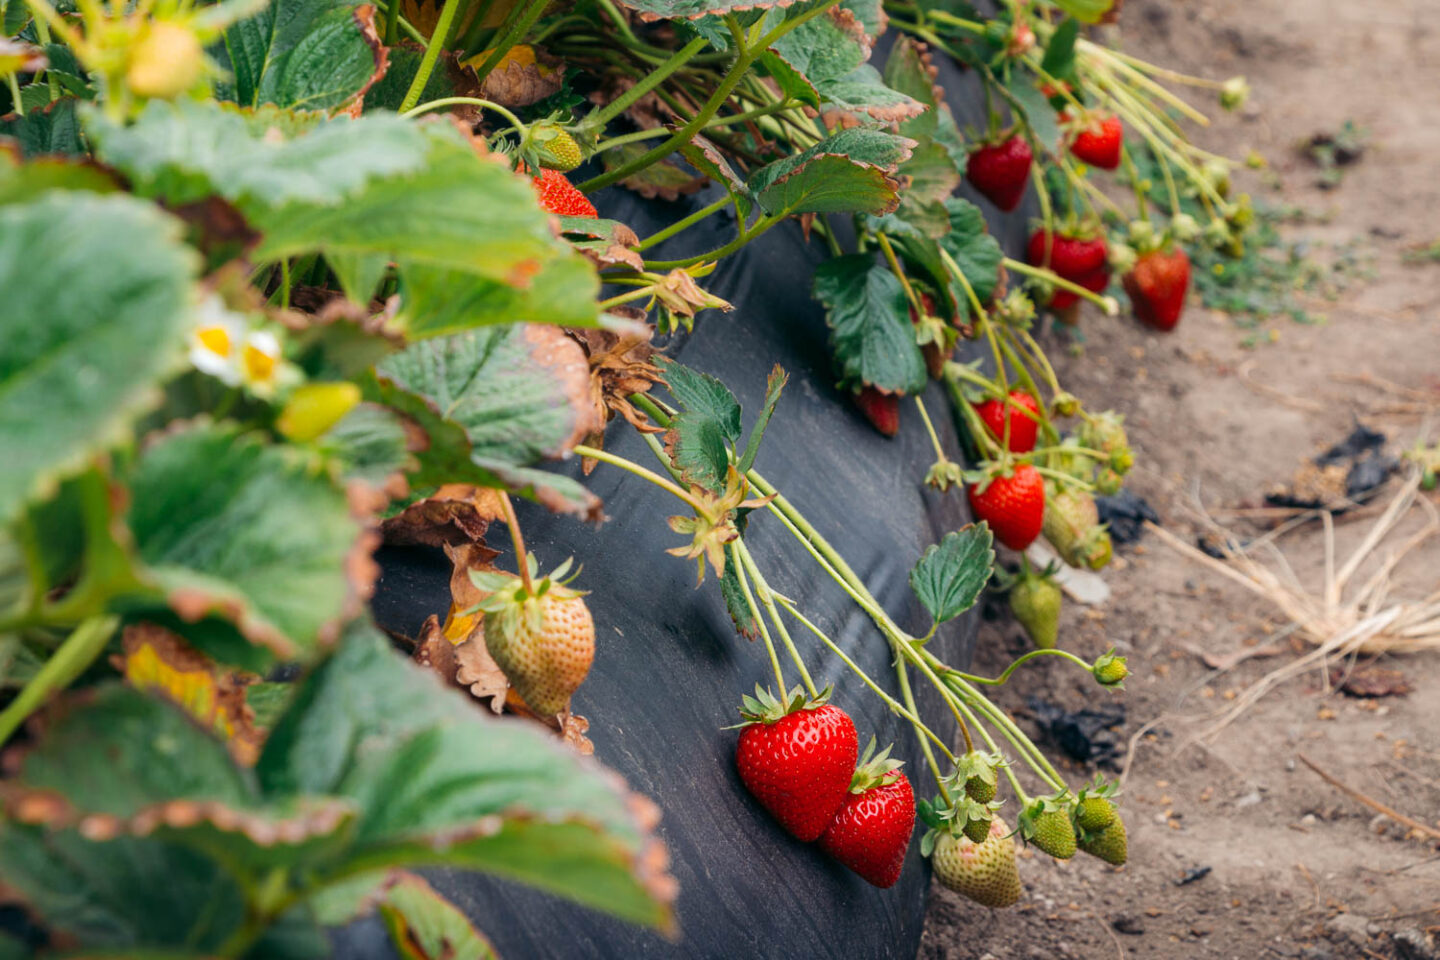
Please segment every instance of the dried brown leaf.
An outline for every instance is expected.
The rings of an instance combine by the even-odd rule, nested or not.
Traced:
[[[499,495],[494,489],[460,484],[448,484],[439,488],[432,494],[409,505],[401,513],[382,521],[381,531],[387,544],[400,545],[454,546],[464,544],[477,544],[486,555],[484,563],[499,554],[484,546],[484,538],[489,525],[502,517]]]

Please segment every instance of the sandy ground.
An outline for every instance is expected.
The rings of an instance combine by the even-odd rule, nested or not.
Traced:
[[[1068,604],[1060,642],[1087,658],[1113,645],[1132,659],[1121,748],[1134,739],[1122,806],[1130,832],[1130,864],[1118,871],[1084,855],[1069,863],[1023,854],[1024,898],[1016,908],[996,914],[937,887],[933,894],[921,957],[1008,960],[1057,957],[1440,958],[1440,849],[1326,783],[1297,758],[1303,753],[1342,781],[1427,824],[1440,825],[1440,653],[1383,658],[1379,666],[1400,670],[1414,689],[1409,695],[1360,700],[1326,689],[1317,671],[1282,686],[1209,740],[1191,741],[1239,692],[1309,647],[1281,636],[1287,621],[1276,609],[1150,537],[1122,553],[1105,575],[1114,596],[1098,609]],[[1124,12],[1123,45],[1145,58],[1218,78],[1244,72],[1254,87],[1253,108],[1199,135],[1206,147],[1240,157],[1253,148],[1269,159],[1274,178],[1242,181],[1259,199],[1301,207],[1313,216],[1290,232],[1325,249],[1356,240],[1374,272],[1331,303],[1312,304],[1327,320],[1311,327],[1275,318],[1275,341],[1249,350],[1231,319],[1193,304],[1177,333],[1161,337],[1094,314],[1084,317],[1085,348],[1063,359],[1061,378],[1089,404],[1125,412],[1138,463],[1129,486],[1153,504],[1168,529],[1192,542],[1204,510],[1249,538],[1266,529],[1224,511],[1262,505],[1263,492],[1349,432],[1355,418],[1390,435],[1392,452],[1409,446],[1426,423],[1424,395],[1440,432],[1440,264],[1405,263],[1404,252],[1440,237],[1440,37],[1435,0],[1130,0]],[[1347,120],[1368,128],[1369,148],[1336,189],[1325,191],[1295,144]],[[1040,695],[1076,709],[1094,692],[1087,679],[1044,661],[1000,694],[1023,717],[1027,696]],[[1324,575],[1324,534],[1315,521],[1277,541],[1302,581],[1316,586]],[[1423,596],[1440,583],[1440,537],[1406,560],[1394,577],[1397,595]],[[993,672],[1026,647],[1018,627],[1002,618],[985,625],[977,670]],[[1273,644],[1283,652],[1217,672],[1203,661]],[[1342,558],[1374,521],[1362,515],[1335,527]],[[1404,395],[1335,379],[1359,374],[1422,393]],[[1187,870],[1206,867],[1204,878],[1177,886]],[[1064,355],[1065,334],[1050,334]],[[1090,772],[1072,765],[1074,783]]]

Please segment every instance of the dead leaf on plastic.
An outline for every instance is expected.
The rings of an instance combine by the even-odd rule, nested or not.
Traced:
[[[512,108],[529,106],[558,92],[563,86],[565,71],[561,60],[546,51],[520,43],[506,53],[480,84],[480,96]],[[491,51],[484,51],[462,62],[478,80],[476,72],[488,57]]]
[[[487,563],[499,553],[484,546],[484,538],[490,524],[503,516],[498,495],[494,489],[460,484],[446,484],[433,493],[409,505],[401,513],[382,521],[381,530],[387,545],[421,545],[447,547],[465,544],[478,544],[485,555],[481,562]]]

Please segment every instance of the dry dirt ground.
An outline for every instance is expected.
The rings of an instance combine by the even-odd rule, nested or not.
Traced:
[[[1083,855],[1068,864],[1023,854],[1024,897],[1016,908],[996,914],[937,887],[920,957],[1007,960],[1062,957],[1440,958],[1440,848],[1329,785],[1297,758],[1302,753],[1342,781],[1431,826],[1440,825],[1440,652],[1382,658],[1414,687],[1409,695],[1362,700],[1326,690],[1316,670],[1282,686],[1207,741],[1186,743],[1248,686],[1309,648],[1294,637],[1277,641],[1283,653],[1217,671],[1203,661],[1274,644],[1288,621],[1271,606],[1150,537],[1127,549],[1105,574],[1114,596],[1099,608],[1067,604],[1060,643],[1088,658],[1113,645],[1131,658],[1121,753],[1134,736],[1121,805],[1130,831],[1130,864],[1118,871]],[[1082,318],[1085,342],[1059,370],[1068,387],[1095,407],[1125,412],[1138,463],[1129,485],[1152,503],[1168,529],[1193,542],[1204,510],[1247,538],[1266,527],[1228,511],[1262,506],[1264,491],[1350,431],[1354,417],[1390,435],[1392,451],[1409,446],[1422,428],[1440,433],[1440,263],[1406,263],[1404,252],[1440,237],[1440,31],[1435,0],[1130,0],[1119,36],[1127,50],[1213,78],[1244,72],[1254,87],[1251,109],[1198,135],[1206,147],[1238,157],[1256,149],[1271,162],[1272,180],[1241,180],[1260,200],[1297,205],[1317,216],[1289,231],[1324,247],[1357,240],[1374,271],[1321,309],[1326,321],[1312,327],[1274,318],[1275,341],[1248,350],[1232,319],[1193,304],[1177,332],[1163,337],[1093,314]],[[1348,120],[1369,129],[1369,148],[1336,189],[1325,191],[1295,144]],[[1094,686],[1045,659],[1000,697],[1022,716],[1031,694],[1079,708]],[[1323,578],[1324,530],[1314,521],[1277,540],[1303,582],[1315,586]],[[1405,561],[1396,576],[1396,593],[1419,597],[1440,585],[1440,537]],[[985,625],[978,670],[992,673],[1026,647],[1018,627],[1002,617]],[[1336,523],[1337,546],[1342,558],[1374,522],[1363,515]],[[1338,381],[1363,374],[1414,392]],[[1177,884],[1193,868],[1210,868],[1201,880]],[[1075,783],[1090,772],[1072,765]]]

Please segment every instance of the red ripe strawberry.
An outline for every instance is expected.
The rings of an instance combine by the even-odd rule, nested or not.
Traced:
[[[1062,277],[1077,283],[1100,271],[1108,271],[1107,260],[1107,245],[1103,235],[1090,236],[1049,233],[1042,229],[1034,232],[1030,238],[1027,253],[1028,261],[1034,266],[1047,266]]]
[[[889,747],[870,760],[876,742],[872,738],[860,765],[852,777],[850,789],[835,817],[818,840],[821,848],[875,886],[888,889],[898,881],[914,827],[915,809],[912,788],[907,778],[898,769],[902,761],[888,759]]]
[[[1012,211],[1018,206],[1027,188],[1033,157],[1032,149],[1023,137],[1015,135],[1000,143],[982,145],[969,156],[966,175],[975,188],[1003,211]]]
[[[858,743],[853,723],[845,712],[824,702],[829,692],[809,701],[798,688],[789,694],[784,704],[757,686],[757,697],[745,696],[742,714],[747,723],[738,740],[736,759],[739,774],[744,785],[787,831],[806,843],[818,839],[846,799],[856,763]]]
[[[968,491],[971,508],[976,518],[987,522],[998,541],[1013,550],[1024,550],[1039,536],[1043,523],[1045,504],[1045,491],[1043,478],[1032,464],[1022,463],[1016,466],[1012,475],[996,475],[982,492],[977,492],[979,484],[971,485]]]
[[[1108,170],[1114,170],[1120,165],[1123,134],[1122,124],[1118,117],[1108,114],[1091,116],[1085,124],[1076,132],[1070,145],[1071,152],[1082,161],[1093,166]]]
[[[1009,451],[1017,453],[1025,453],[1034,449],[1037,437],[1039,408],[1034,396],[1022,391],[1014,390],[1009,393]],[[975,406],[976,412],[997,441],[1001,441],[1004,435],[1007,406],[998,399],[989,399]]]
[[[856,404],[874,427],[887,437],[894,437],[899,431],[899,395],[883,393],[876,388],[865,386],[855,397]]]
[[[1192,271],[1185,251],[1177,246],[1170,253],[1158,250],[1143,254],[1137,260],[1134,268],[1124,279],[1124,286],[1131,299],[1136,317],[1152,328],[1163,331],[1172,330],[1178,323],[1182,313]]]
[[[542,168],[539,175],[531,180],[542,208],[555,215],[588,218],[598,218],[598,212],[588,198],[570,183],[562,173],[554,169]]]

